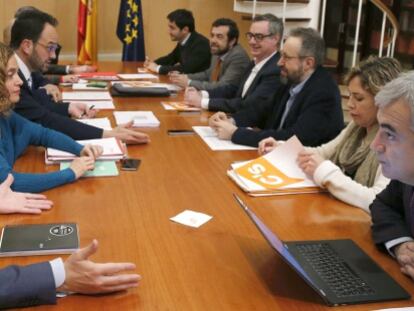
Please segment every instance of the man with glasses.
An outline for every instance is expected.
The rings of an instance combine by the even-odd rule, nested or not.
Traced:
[[[260,140],[271,136],[277,140],[286,140],[295,134],[305,146],[318,146],[336,137],[344,126],[340,94],[337,84],[322,66],[325,54],[325,44],[317,31],[310,28],[297,28],[292,30],[284,45],[279,63],[282,78],[287,84],[280,88],[270,100],[261,102],[228,118],[224,112],[218,112],[210,118],[210,124],[216,131],[221,139],[230,140],[235,143],[257,147]],[[256,127],[261,130],[251,130]]]
[[[128,143],[145,143],[149,141],[147,135],[128,128],[130,124],[125,127],[118,127],[113,130],[105,130],[76,121],[71,118],[92,117],[96,114],[96,110],[90,110],[85,103],[57,103],[42,89],[45,79],[41,73],[46,71],[51,60],[56,57],[55,52],[58,47],[57,20],[48,14],[37,10],[22,12],[12,25],[10,46],[14,49],[19,67],[19,75],[23,82],[21,89],[20,100],[13,109],[25,118],[49,128],[59,131],[77,140],[110,137],[116,137]]]
[[[193,88],[186,89],[185,100],[192,106],[214,111],[235,112],[241,109],[245,108],[272,97],[280,85],[280,71],[277,65],[280,55],[278,51],[283,34],[283,25],[282,20],[271,14],[264,14],[254,18],[249,31],[246,35],[250,48],[253,60],[243,75],[239,85],[226,85],[211,90],[199,92]]]
[[[239,32],[237,25],[233,20],[225,18],[219,18],[213,22],[210,37],[210,48],[212,56],[210,66],[207,70],[192,74],[181,74],[174,72],[170,72],[170,78],[171,82],[183,88],[191,86],[199,90],[210,90],[221,86],[230,84],[239,85],[243,73],[249,65],[249,57],[244,49],[238,44]]]

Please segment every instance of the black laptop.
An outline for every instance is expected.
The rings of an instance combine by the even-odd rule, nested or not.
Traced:
[[[237,201],[269,243],[277,252],[322,298],[327,304],[331,306],[374,302],[392,300],[407,299],[411,296],[351,240],[330,240],[283,242],[256,216],[237,195],[233,195]]]

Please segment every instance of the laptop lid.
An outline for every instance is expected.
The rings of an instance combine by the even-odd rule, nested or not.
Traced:
[[[410,298],[410,295],[402,288],[358,247],[357,245],[350,240],[307,241],[301,242],[291,242],[285,243],[264,224],[257,216],[238,196],[234,194],[235,199],[253,222],[271,246],[282,258],[286,263],[294,269],[299,275],[328,305],[351,304],[389,300],[404,299]],[[300,252],[293,248],[297,245],[312,244],[318,243],[331,244],[339,256],[356,261],[357,265],[353,265],[351,261],[349,266],[357,269],[353,269],[352,273],[357,274],[367,272],[361,276],[364,279],[370,279],[368,283],[374,287],[372,295],[365,295],[349,297],[339,297],[333,293],[309,266],[300,256]],[[360,266],[363,262],[362,269],[358,269],[358,265]]]

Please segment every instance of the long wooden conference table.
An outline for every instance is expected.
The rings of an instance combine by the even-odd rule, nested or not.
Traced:
[[[152,110],[161,122],[160,128],[142,130],[150,135],[151,144],[128,146],[128,156],[143,160],[137,172],[120,171],[119,177],[85,178],[45,193],[54,203],[53,209],[38,216],[20,215],[0,215],[0,226],[8,224],[75,222],[79,225],[81,244],[85,245],[95,238],[99,240],[99,251],[92,259],[97,262],[118,261],[134,262],[143,279],[138,288],[110,295],[96,296],[73,295],[58,300],[58,306],[43,306],[36,309],[89,310],[323,310],[329,308],[282,260],[271,248],[235,201],[232,194],[237,193],[265,223],[284,240],[351,238],[408,291],[414,294],[414,282],[400,272],[398,264],[389,256],[378,251],[373,244],[370,233],[370,217],[362,211],[339,201],[327,194],[290,195],[261,198],[252,198],[243,193],[225,174],[231,162],[250,159],[257,156],[256,151],[213,151],[196,135],[174,137],[167,135],[167,129],[189,129],[194,125],[206,125],[210,113],[184,114],[164,110],[159,101],[179,100],[182,95],[168,98],[114,98],[117,110]],[[43,149],[31,147],[17,162],[15,169],[22,172],[44,172],[57,170],[58,166],[45,166]],[[213,219],[197,229],[174,223],[169,218],[187,209],[212,215]],[[334,310],[367,310],[414,305],[412,300],[337,307]],[[12,264],[28,264],[53,258],[53,256],[0,258],[0,267]],[[136,72],[137,64],[100,63],[99,71]],[[115,127],[112,111],[101,111],[98,116],[109,116]]]

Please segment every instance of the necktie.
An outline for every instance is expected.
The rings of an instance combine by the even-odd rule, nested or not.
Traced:
[[[32,85],[33,85],[32,81],[32,77],[31,76],[27,78],[27,83],[30,89],[32,89]]]
[[[219,76],[221,68],[222,61],[219,57],[211,74],[210,80],[211,82],[215,82],[218,81]]]

